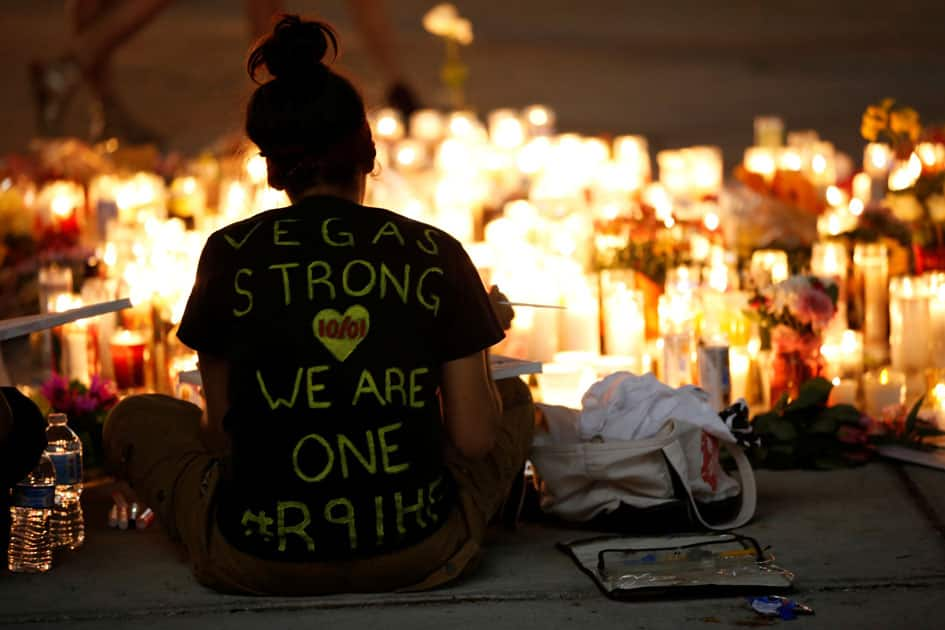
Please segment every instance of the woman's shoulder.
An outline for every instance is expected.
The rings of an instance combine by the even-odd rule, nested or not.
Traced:
[[[462,247],[461,243],[450,234],[444,230],[431,224],[407,216],[394,210],[372,206],[362,206],[365,210],[376,214],[379,219],[379,224],[383,224],[388,221],[393,222],[406,232],[414,234],[419,238],[427,238],[434,237],[439,241],[447,244],[452,247]]]

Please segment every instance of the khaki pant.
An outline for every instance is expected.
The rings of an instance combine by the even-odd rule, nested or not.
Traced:
[[[216,523],[214,502],[220,466],[201,441],[199,427],[201,409],[187,402],[158,394],[132,396],[122,401],[111,413],[103,430],[107,466],[130,483],[142,501],[153,509],[172,538],[185,545],[197,581],[218,591],[250,594],[295,595],[429,589],[448,583],[475,567],[488,521],[498,511],[514,478],[520,474],[530,446],[534,425],[534,408],[528,388],[518,378],[497,381],[505,409],[493,452],[483,460],[466,460],[453,449],[447,449],[446,462],[458,486],[458,503],[444,524],[426,540],[405,549],[378,556],[347,561],[296,563],[268,561],[244,553],[231,546],[222,536]]]

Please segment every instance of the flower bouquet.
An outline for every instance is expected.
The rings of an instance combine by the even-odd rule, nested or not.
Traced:
[[[102,441],[102,430],[107,413],[119,401],[114,382],[93,375],[88,386],[77,380],[67,381],[65,377],[55,373],[39,389],[44,400],[36,401],[45,412],[61,412],[67,415],[69,425],[77,434],[82,442],[85,468],[92,473],[104,466],[104,453]]]
[[[867,140],[888,145],[894,157],[887,185],[887,193],[881,204],[895,217],[907,225],[911,234],[912,268],[915,273],[945,269],[945,127],[922,127],[919,114],[913,109],[888,98],[880,103],[868,106],[862,117],[861,135]]]
[[[865,463],[873,456],[869,443],[871,421],[851,405],[829,405],[828,401],[832,387],[830,382],[822,378],[813,378],[800,386],[797,396],[789,402],[784,397],[770,411],[755,416],[752,422],[753,432],[760,442],[749,449],[748,454],[755,466],[779,469],[799,468],[832,469]]]
[[[837,312],[838,286],[828,279],[804,275],[795,275],[781,282],[767,287],[755,293],[749,302],[753,315],[758,319],[762,336],[762,347],[772,350],[772,363],[770,377],[770,399],[773,404],[783,397],[796,398],[803,383],[822,374],[824,369],[824,362],[820,352],[823,332]]]

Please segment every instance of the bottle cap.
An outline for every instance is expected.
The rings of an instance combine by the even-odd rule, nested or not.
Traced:
[[[49,424],[66,424],[68,419],[66,414],[57,412],[49,414],[47,419]]]

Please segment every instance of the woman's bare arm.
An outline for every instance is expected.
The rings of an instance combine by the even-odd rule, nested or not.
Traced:
[[[228,391],[229,365],[225,359],[204,353],[198,353],[199,367],[201,375],[203,392],[206,404],[206,409],[201,421],[201,434],[205,444],[212,451],[222,454],[229,449],[229,438],[224,429],[223,420],[229,406]]]
[[[462,455],[471,459],[482,458],[492,450],[495,442],[495,428],[502,414],[502,402],[491,377],[486,350],[446,363],[442,367],[442,393],[444,420],[449,438]]]

